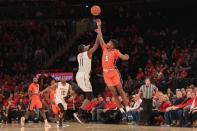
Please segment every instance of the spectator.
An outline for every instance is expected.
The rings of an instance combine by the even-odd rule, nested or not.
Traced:
[[[179,90],[177,90],[176,92],[176,96],[177,97],[173,98],[172,102],[172,106],[171,106],[167,108],[165,113],[164,116],[165,120],[165,124],[170,125],[171,124],[173,126],[177,124],[177,116],[174,110],[173,111],[174,106],[175,106],[182,103],[184,100],[183,95],[182,97],[182,92]]]
[[[129,74],[128,76],[127,74],[127,80],[124,85],[124,90],[129,94],[131,94],[134,90],[134,82]]]
[[[133,118],[132,121],[137,123],[140,122],[140,109],[142,101],[142,100],[138,94],[137,94],[133,96],[134,100],[134,104],[133,105],[130,109],[129,114],[131,114],[132,118]]]

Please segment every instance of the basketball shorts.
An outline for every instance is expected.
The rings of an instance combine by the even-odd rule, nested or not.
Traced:
[[[31,99],[29,107],[29,110],[32,111],[35,109],[39,109],[43,108],[42,103],[40,99],[41,98],[37,98],[35,99]]]
[[[76,80],[78,85],[83,92],[92,92],[92,86],[90,82],[90,78],[89,74],[88,74],[84,72],[77,72],[76,76]]]
[[[120,84],[121,84],[121,79],[119,71],[115,69],[105,70],[104,68],[103,73],[104,80],[107,86],[110,87],[116,86]]]

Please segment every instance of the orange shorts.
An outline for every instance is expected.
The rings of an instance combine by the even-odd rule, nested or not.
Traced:
[[[51,104],[51,107],[52,111],[55,115],[59,113],[59,111],[60,111],[58,106],[55,104]]]
[[[120,84],[121,82],[121,78],[119,73],[120,72],[115,69],[111,69],[113,70],[104,70],[103,72],[104,80],[107,86],[110,87],[116,86]]]
[[[37,99],[31,99],[29,109],[31,111],[35,109],[41,109],[42,108],[42,104],[40,100],[40,98],[35,98]]]

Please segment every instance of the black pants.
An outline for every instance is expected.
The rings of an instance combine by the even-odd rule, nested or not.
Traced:
[[[171,111],[171,115],[172,121],[176,121],[179,120],[177,112],[179,111],[179,109],[177,110],[173,110]]]
[[[73,114],[74,113],[78,112],[76,110],[68,109],[67,111],[66,109],[66,114],[65,119],[68,120],[73,120],[74,119]]]
[[[150,121],[153,126],[156,122],[157,123],[156,119],[155,121],[155,117],[157,117],[162,116],[164,119],[164,112],[160,112],[157,110],[153,110],[152,113],[151,117],[151,121]]]
[[[192,114],[189,113],[189,110],[183,110],[183,115],[185,119],[186,125],[188,123],[192,123]]]
[[[150,122],[152,113],[152,99],[147,99],[143,98],[142,107],[143,108],[142,115],[141,114],[142,119],[140,120],[143,120],[144,123],[146,123]]]
[[[192,114],[192,119],[193,123],[195,121],[197,121],[197,112],[196,112]]]
[[[103,123],[111,124],[120,123],[121,118],[121,114],[119,110],[108,110],[108,111],[104,113],[103,111],[100,115],[100,118]]]

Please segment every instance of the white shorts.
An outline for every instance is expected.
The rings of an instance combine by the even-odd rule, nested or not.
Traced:
[[[92,92],[92,87],[90,82],[90,78],[89,74],[88,74],[84,72],[77,72],[76,76],[76,80],[78,85],[81,89],[82,91],[87,92]]]
[[[56,105],[61,104],[62,104],[64,108],[64,110],[67,110],[67,104],[64,99],[63,101],[61,98],[55,98],[55,104],[58,104]]]

